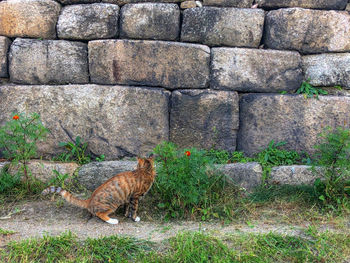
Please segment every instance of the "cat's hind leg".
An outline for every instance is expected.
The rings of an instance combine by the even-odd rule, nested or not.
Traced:
[[[101,219],[110,224],[117,224],[119,223],[118,219],[111,218],[110,219],[109,214],[111,214],[114,210],[111,209],[106,212],[97,212],[96,215],[97,216]]]

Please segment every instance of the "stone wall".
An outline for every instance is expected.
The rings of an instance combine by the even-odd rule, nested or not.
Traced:
[[[207,148],[214,147],[231,151],[238,149],[251,155],[263,148],[272,140],[288,142],[287,148],[311,152],[318,139],[317,134],[326,126],[350,126],[350,15],[347,0],[215,0],[192,1],[171,0],[9,0],[0,2],[0,125],[11,118],[13,111],[38,112],[43,122],[51,131],[47,142],[40,145],[40,153],[48,157],[60,152],[58,142],[74,140],[78,135],[88,142],[90,151],[95,155],[105,154],[108,159],[147,154],[161,141],[170,139],[182,147],[194,146]],[[304,79],[318,87],[343,86],[342,92],[330,87],[331,95],[310,99],[294,94]]]

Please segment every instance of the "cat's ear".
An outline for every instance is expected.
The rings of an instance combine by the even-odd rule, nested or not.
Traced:
[[[144,159],[139,157],[137,157],[138,165],[138,167],[142,167],[144,164]]]

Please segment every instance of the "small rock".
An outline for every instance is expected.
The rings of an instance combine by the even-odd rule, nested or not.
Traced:
[[[182,9],[194,8],[198,5],[196,5],[196,1],[183,1],[185,2],[181,2],[180,7]]]

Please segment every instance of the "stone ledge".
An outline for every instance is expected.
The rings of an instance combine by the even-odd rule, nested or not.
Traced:
[[[262,168],[260,164],[256,162],[251,162],[247,163],[236,163],[228,164],[220,166],[218,164],[218,170],[224,174],[228,178],[228,182],[234,183],[234,184],[244,188],[248,191],[251,191],[262,183]]]
[[[303,165],[292,165],[290,166],[284,166],[272,167],[270,175],[268,179],[270,183],[274,184],[289,185],[312,185],[317,178],[323,177],[322,171],[320,168],[316,168],[319,175],[315,175],[311,169],[311,166]]]
[[[69,177],[67,179],[71,178],[76,170],[79,166],[78,164],[72,162],[70,163],[57,162],[37,160],[31,160],[28,164],[28,168],[31,173],[33,177],[45,183],[47,183],[57,175],[53,173],[53,169],[57,171],[61,174],[68,174]],[[18,166],[10,166],[9,171],[9,173],[14,174],[18,172]]]
[[[137,161],[109,161],[105,162],[93,162],[82,166],[79,170],[77,180],[89,190],[93,191],[99,186],[106,181],[115,175],[122,172],[135,170],[137,166]]]

